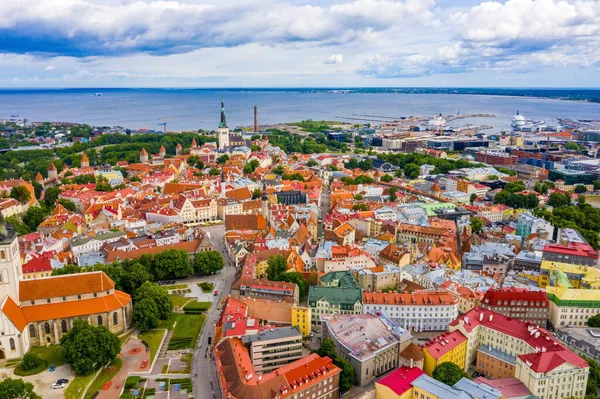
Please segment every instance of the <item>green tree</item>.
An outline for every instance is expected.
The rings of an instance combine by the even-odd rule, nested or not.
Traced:
[[[395,202],[397,198],[397,196],[396,194],[398,190],[398,188],[394,187],[390,187],[388,191],[389,191],[389,201],[391,202]]]
[[[420,169],[418,165],[411,163],[404,165],[404,174],[407,178],[411,179],[415,179],[419,177],[420,171]]]
[[[44,362],[45,361],[35,354],[30,352],[29,352],[24,355],[20,366],[22,370],[26,371],[33,370],[41,366]]]
[[[373,169],[372,159],[365,159],[358,162],[358,166],[361,170],[366,171]]]
[[[527,195],[527,207],[528,209],[532,209],[536,208],[539,204],[539,200],[535,194],[533,193],[531,193]]]
[[[133,312],[132,321],[136,328],[143,332],[157,327],[159,322],[158,313],[158,308],[156,304],[152,299],[148,298],[144,298],[136,303],[133,308]]]
[[[579,194],[587,192],[587,189],[585,185],[576,185],[574,191],[575,193]]]
[[[487,180],[490,181],[494,181],[499,179],[500,178],[496,175],[493,174],[489,175],[488,174]]]
[[[55,186],[55,187],[48,188],[45,192],[44,197],[44,201],[48,207],[54,207],[62,191],[60,187],[59,186]]]
[[[361,203],[353,205],[352,209],[356,211],[369,211],[370,209],[369,205],[365,203]]]
[[[142,179],[137,175],[134,175],[129,178],[130,182],[141,182]]]
[[[222,155],[217,158],[216,159],[216,163],[220,165],[224,164],[230,159],[229,155],[225,154],[223,155]]]
[[[588,326],[591,327],[600,327],[600,313],[593,316],[588,319]]]
[[[470,196],[470,203],[472,204],[477,198],[477,194],[473,193]]]
[[[389,175],[390,174],[386,174],[379,179],[383,182],[389,182],[393,180],[393,176]]]
[[[157,317],[162,320],[166,319],[171,315],[172,303],[170,296],[168,294],[167,290],[155,283],[147,281],[140,286],[134,293],[134,299],[136,303],[146,299],[153,301],[157,307]]]
[[[477,217],[472,217],[471,220],[471,228],[473,232],[473,233],[478,234],[482,231],[483,223],[481,219]]]
[[[567,142],[565,146],[566,149],[571,150],[577,151],[579,147],[578,147],[577,143],[571,142]]]
[[[45,219],[46,215],[42,208],[38,207],[32,206],[27,211],[23,217],[23,221],[28,227],[32,231],[36,231],[40,223]]]
[[[363,199],[363,195],[361,193],[357,193],[354,197],[355,200],[359,201]]]
[[[267,278],[272,281],[279,281],[280,275],[285,273],[287,266],[286,261],[283,255],[277,255],[269,258],[267,262],[268,263],[267,272]]]
[[[464,372],[459,366],[454,363],[450,362],[445,362],[440,364],[435,367],[432,376],[433,378],[445,384],[452,386],[458,382],[461,379],[467,375]]]
[[[194,263],[193,267],[195,272],[201,274],[205,275],[212,274],[218,271],[223,269],[224,265],[223,259],[220,253],[215,251],[198,252],[194,257]]]
[[[31,199],[31,195],[29,191],[25,186],[19,185],[13,187],[10,192],[10,197],[22,203],[22,204],[26,203]]]
[[[571,204],[571,200],[569,195],[567,194],[562,194],[557,192],[553,192],[555,193],[550,194],[549,199],[547,204],[550,206],[554,207],[558,207],[567,206]]]
[[[156,280],[161,280],[168,277],[175,277],[177,278],[186,277],[194,273],[194,270],[189,259],[189,255],[186,251],[174,249],[170,249],[154,255],[151,272],[154,276]]]
[[[58,201],[59,205],[60,204],[66,209],[71,212],[76,212],[76,206],[72,201],[62,198],[61,197]]]
[[[21,221],[21,219],[16,215],[12,215],[12,216],[5,218],[6,225],[7,224],[12,225],[15,230],[19,236],[25,235],[31,233],[31,229],[28,226],[28,225]]]
[[[152,274],[141,263],[135,262],[126,268],[126,272],[122,279],[122,286],[123,290],[129,293],[133,293],[142,285],[146,282],[152,282],[153,278]]]
[[[71,364],[72,368],[76,374],[83,375],[89,374],[96,369],[103,366],[116,357],[120,349],[120,344],[118,338],[113,334],[103,325],[96,327],[92,326],[85,320],[81,319],[74,321],[72,329],[60,339],[61,346],[63,350],[65,360]]]
[[[219,170],[215,168],[211,168],[209,171],[209,175],[212,176],[216,176],[220,174],[220,171]]]
[[[299,294],[301,298],[307,297],[308,291],[308,284],[307,280],[303,277],[302,273],[296,272],[287,272],[279,275],[279,281],[293,283],[297,285],[299,289]]]
[[[592,183],[594,187],[594,190],[600,190],[600,180],[594,180]]]
[[[317,166],[318,164],[314,159],[310,159],[307,163],[306,166],[310,167]]]
[[[73,183],[78,184],[91,184],[96,183],[96,179],[94,175],[95,174],[83,174],[85,175],[80,175],[76,176],[73,180]]]
[[[262,194],[260,189],[258,188],[257,188],[253,190],[252,195],[252,199],[257,199],[261,198],[261,194]]]
[[[329,339],[323,339],[318,350],[316,352],[319,356],[332,358],[334,364],[342,370],[340,374],[340,381],[339,383],[341,392],[348,392],[356,382],[356,378],[355,371],[351,363],[346,360],[337,353],[333,340]]]
[[[43,191],[43,186],[39,183],[33,179],[32,184],[34,188],[34,192],[36,199],[40,199],[41,195]]]
[[[42,399],[42,397],[38,395],[34,392],[34,388],[33,383],[25,382],[21,379],[6,378],[0,382],[0,399]]]

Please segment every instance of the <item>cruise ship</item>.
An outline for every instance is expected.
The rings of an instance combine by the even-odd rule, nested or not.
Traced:
[[[543,130],[547,127],[544,121],[527,120],[517,109],[516,114],[512,118],[511,125],[514,131],[529,132],[538,132]]]

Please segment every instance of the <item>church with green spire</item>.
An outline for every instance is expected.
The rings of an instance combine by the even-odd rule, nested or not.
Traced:
[[[230,146],[229,133],[229,129],[227,125],[225,112],[225,108],[223,99],[221,99],[221,111],[220,122],[218,128],[218,135],[219,149],[225,149]]]

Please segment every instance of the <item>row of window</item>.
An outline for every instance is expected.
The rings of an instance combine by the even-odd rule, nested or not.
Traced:
[[[61,333],[65,335],[68,331],[67,323],[66,320],[61,320]],[[35,339],[36,335],[36,329],[34,325],[30,323],[29,328],[30,337]],[[51,334],[51,329],[50,325],[47,321],[44,325],[44,330],[45,334]],[[119,322],[118,313],[114,311],[113,316],[113,325],[117,325]],[[103,318],[100,314],[97,318],[97,322],[98,326],[103,325]]]

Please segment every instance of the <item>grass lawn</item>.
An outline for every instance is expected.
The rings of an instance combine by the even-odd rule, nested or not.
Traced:
[[[65,399],[81,399],[83,396],[83,392],[89,383],[94,379],[95,372],[84,376],[77,376],[70,382],[65,390],[64,395],[65,393]]]
[[[176,285],[170,285],[162,286],[162,288],[164,288],[168,290],[179,289],[189,288],[187,284],[178,284]]]
[[[160,344],[165,330],[151,330],[146,332],[138,334],[138,339],[145,341],[149,345],[151,353],[150,360],[150,364],[152,364],[153,360],[159,349]]]
[[[169,318],[165,320],[160,320],[157,328],[159,329],[163,329],[172,330],[174,322],[178,320],[181,315],[182,314],[172,312]]]
[[[21,376],[25,376],[37,374],[48,368],[49,366],[53,364],[57,366],[65,363],[62,350],[60,345],[49,345],[51,346],[39,347],[31,347],[29,353],[35,354],[43,360],[43,364],[41,364],[38,368],[26,371],[20,369],[20,363],[15,369],[15,374]]]
[[[203,314],[198,315],[194,314],[179,314],[177,324],[174,329],[173,336],[169,345],[169,349],[175,349],[194,348],[204,323],[206,316]]]
[[[181,308],[185,303],[191,300],[190,298],[186,298],[182,296],[174,295],[170,295],[172,302],[172,304],[175,308],[176,306]]]
[[[117,374],[120,369],[122,365],[122,360],[116,357],[111,363],[109,367],[117,366],[117,368],[113,371],[106,371],[106,367],[101,371],[98,376],[90,386],[84,398],[85,399],[91,399],[97,391],[100,391],[102,387],[105,383],[113,378]]]

